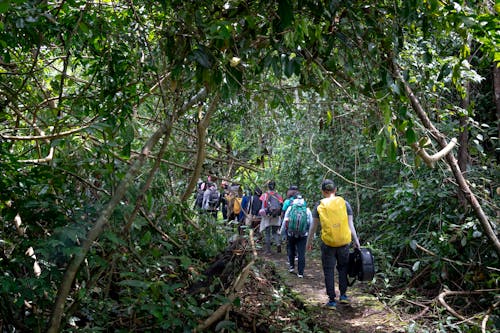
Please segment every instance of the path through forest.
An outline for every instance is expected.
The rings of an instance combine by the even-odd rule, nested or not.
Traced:
[[[352,302],[348,305],[338,304],[335,310],[328,309],[324,306],[328,299],[325,292],[322,269],[320,259],[309,254],[307,258],[306,267],[304,278],[300,278],[288,271],[288,265],[286,253],[265,255],[259,250],[259,258],[254,276],[255,281],[249,281],[242,306],[248,306],[247,310],[251,313],[262,312],[255,308],[260,307],[271,307],[270,313],[260,320],[268,320],[269,330],[275,328],[279,331],[291,332],[303,325],[313,331],[320,330],[324,332],[357,332],[404,332],[408,324],[401,319],[397,313],[382,303],[373,295],[369,293],[367,285],[361,282],[357,282],[347,290]],[[276,290],[282,288],[283,284],[294,295],[291,304],[286,304],[286,300],[281,299],[282,305],[278,308],[273,310],[272,305],[276,295]],[[307,318],[300,318],[299,311],[293,312],[294,306],[298,309],[306,310]],[[272,283],[266,282],[272,279],[272,274],[276,280]],[[272,326],[273,316],[277,324]],[[254,332],[259,331],[254,323]]]

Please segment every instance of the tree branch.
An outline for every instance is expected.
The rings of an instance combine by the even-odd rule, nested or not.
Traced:
[[[187,201],[191,195],[192,191],[196,186],[197,181],[201,174],[201,172],[206,153],[205,148],[205,141],[207,129],[210,122],[211,116],[215,113],[217,104],[218,106],[219,97],[217,94],[212,101],[205,114],[199,121],[197,125],[197,148],[196,159],[194,168],[194,172],[192,174],[187,187],[185,191],[181,197],[181,201]]]
[[[57,295],[47,332],[50,333],[55,333],[59,332],[62,316],[63,318],[65,303],[70,291],[77,273],[81,265],[95,240],[99,237],[113,212],[125,195],[129,186],[134,180],[136,175],[145,162],[154,147],[165,134],[168,130],[169,124],[163,123],[144,145],[139,156],[134,161],[118,186],[113,196],[104,208],[92,228],[88,231],[87,235],[78,251],[74,255],[65,272],[60,286]],[[193,104],[205,98],[207,92],[206,88],[202,88],[199,92],[183,105],[177,113],[179,116],[186,112]]]
[[[424,147],[417,143],[414,143],[411,145],[417,155],[419,155],[422,159],[429,167],[434,168],[436,162],[438,161],[447,155],[455,146],[457,142],[457,138],[453,138],[445,147],[436,153],[432,155],[429,155],[426,151]]]
[[[461,191],[462,191],[474,210],[482,226],[485,233],[490,240],[496,251],[500,256],[500,242],[488,218],[474,194],[471,190],[461,170],[455,157],[450,151],[445,156],[446,161],[452,171]],[[445,137],[432,123],[412,89],[401,74],[394,58],[390,58],[393,77],[404,85],[405,91],[410,101],[412,108],[424,126],[429,131],[431,135],[438,143],[442,149],[446,148],[448,144]]]
[[[316,160],[319,164],[345,181],[350,184],[364,188],[373,190],[377,190],[378,189],[369,186],[360,184],[352,181],[346,178],[334,170],[330,168],[321,161],[319,155],[313,149],[312,142],[314,135],[312,135],[309,141],[309,145],[311,153],[316,157]]]

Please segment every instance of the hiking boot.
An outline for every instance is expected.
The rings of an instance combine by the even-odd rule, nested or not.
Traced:
[[[346,304],[350,303],[350,302],[349,298],[345,295],[341,295],[340,298],[340,303]]]
[[[294,272],[294,267],[293,266],[289,266],[289,272],[292,273]]]
[[[303,278],[303,274],[297,274],[298,279],[299,278]]]
[[[336,304],[335,300],[331,301],[330,300],[327,304],[326,302],[326,306],[328,309],[335,310],[336,308]]]

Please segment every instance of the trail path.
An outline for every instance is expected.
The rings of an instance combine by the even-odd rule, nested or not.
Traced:
[[[279,277],[292,291],[303,304],[310,314],[325,323],[324,327],[330,332],[404,332],[408,324],[401,319],[395,312],[381,302],[373,295],[369,293],[366,284],[358,281],[348,288],[348,295],[352,301],[348,305],[338,304],[335,310],[328,309],[324,305],[328,300],[325,290],[321,261],[308,253],[304,278],[300,278],[288,271],[288,263],[286,253],[265,255],[265,259],[274,263]]]

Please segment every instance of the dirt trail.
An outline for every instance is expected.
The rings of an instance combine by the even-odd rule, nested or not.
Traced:
[[[348,295],[352,301],[348,305],[338,304],[335,310],[328,309],[324,305],[328,300],[325,290],[321,261],[308,253],[304,278],[300,278],[288,271],[288,263],[286,253],[265,255],[264,258],[274,263],[276,271],[280,278],[312,316],[325,323],[324,328],[329,332],[404,332],[408,324],[401,319],[397,314],[381,302],[373,295],[367,292],[367,284],[358,281],[348,288]]]

